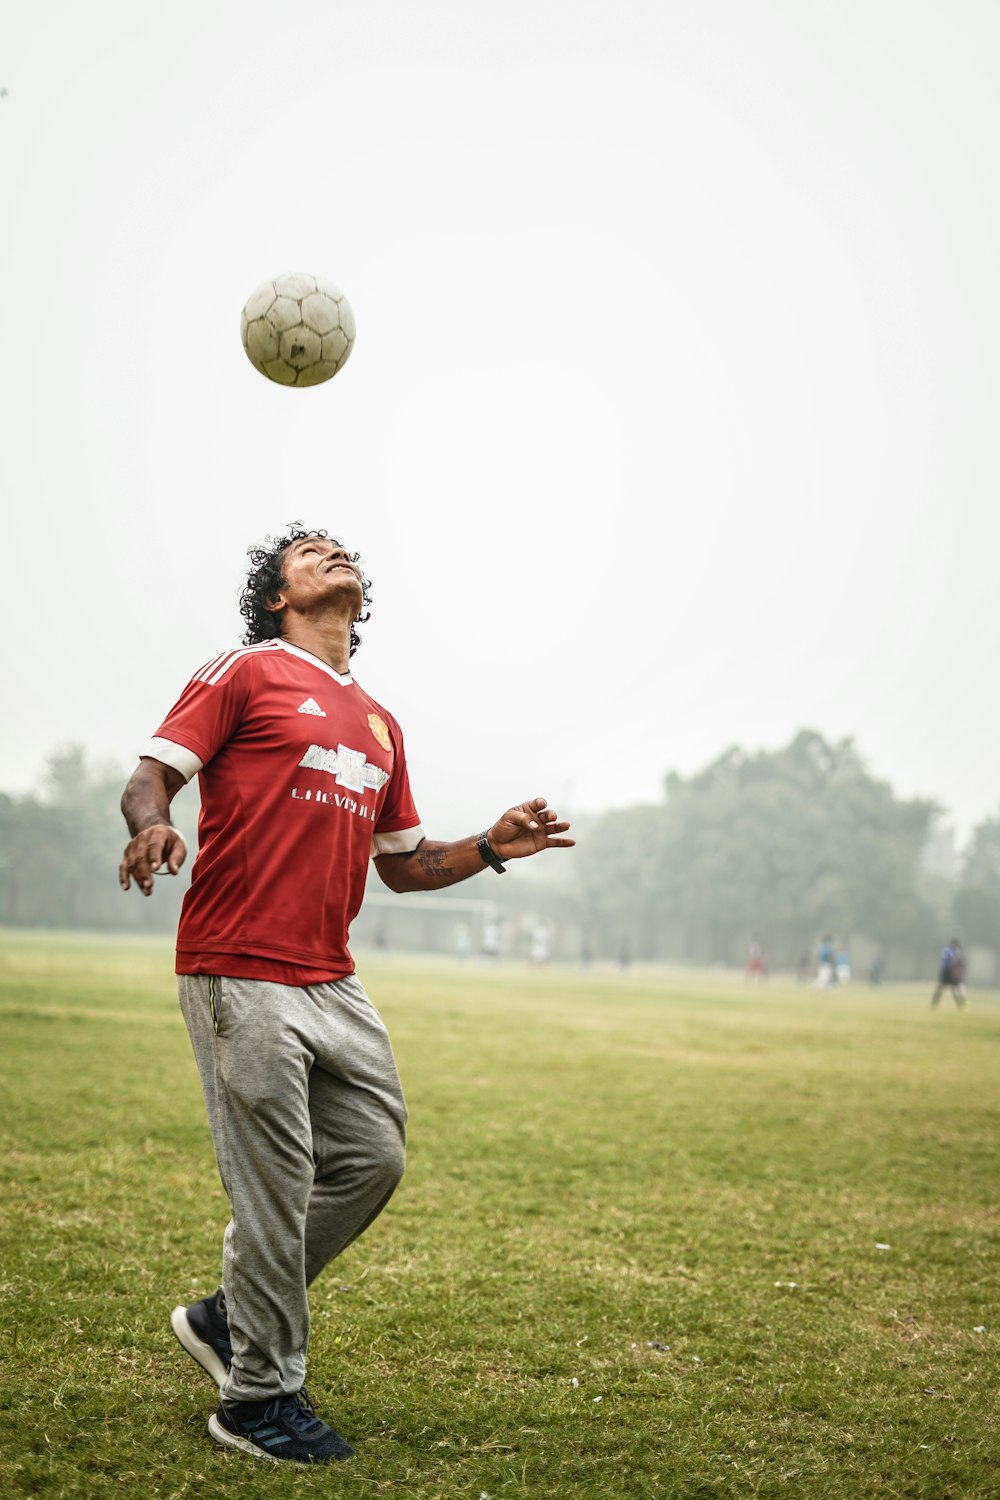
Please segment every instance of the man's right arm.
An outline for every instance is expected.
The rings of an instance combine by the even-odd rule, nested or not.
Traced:
[[[151,895],[154,884],[153,875],[165,861],[169,874],[177,874],[186,857],[186,844],[180,833],[170,822],[170,805],[174,796],[186,784],[184,776],[172,767],[152,758],[143,758],[128,782],[120,804],[131,836],[119,867],[119,879],[122,889],[128,891],[132,877],[145,896]]]

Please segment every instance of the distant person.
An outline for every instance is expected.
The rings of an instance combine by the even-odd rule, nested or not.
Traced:
[[[880,955],[876,955],[870,962],[868,974],[869,982],[872,987],[877,987],[881,981],[883,970],[883,960]]]
[[[842,950],[837,952],[835,960],[835,974],[837,985],[847,985],[851,979],[851,970],[849,958],[846,951]]]
[[[221,1178],[233,1211],[223,1238],[222,1288],[171,1315],[171,1327],[183,1347],[219,1387],[220,1404],[207,1425],[214,1441],[263,1459],[319,1463],[350,1457],[355,1450],[316,1414],[304,1389],[310,1319],[307,1288],[327,1263],[366,1230],[388,1202],[403,1172],[406,1110],[388,1033],[359,980],[348,947],[348,927],[361,905],[369,860],[393,893],[438,889],[543,850],[570,846],[565,824],[541,797],[507,810],[485,832],[447,843],[426,838],[411,794],[401,731],[392,716],[365,692],[349,670],[369,590],[355,555],[324,533],[298,529],[253,551],[240,606],[247,626],[243,648],[224,651],[198,670],[143,752],[121,800],[130,835],[119,869],[120,884],[151,895],[160,866],[175,875],[186,858],[185,842],[170,820],[171,800],[195,773],[201,783],[200,845],[177,931],[180,1004],[200,1072]]]
[[[530,936],[529,959],[533,966],[545,966],[548,962],[549,958],[550,940],[548,928],[544,923],[537,923],[533,928]]]
[[[618,957],[618,965],[620,972],[624,972],[628,969],[631,962],[631,947],[628,937],[623,937],[620,943]]]
[[[800,954],[796,968],[796,978],[798,983],[802,984],[808,980],[810,972],[810,958],[808,950],[803,950]]]
[[[469,957],[472,945],[471,940],[471,933],[467,923],[461,922],[455,926],[454,935],[455,955],[463,960]]]
[[[835,965],[835,952],[832,937],[828,935],[824,937],[817,951],[817,969],[814,983],[816,987],[828,987],[836,982]]]
[[[483,923],[480,942],[480,949],[482,957],[489,962],[493,962],[498,958],[500,951],[500,928],[498,923],[492,919]]]
[[[745,970],[745,982],[758,983],[767,977],[767,963],[766,954],[761,943],[755,939],[748,945],[748,949]]]
[[[958,939],[952,938],[948,944],[942,949],[939,962],[938,982],[931,998],[931,1008],[936,1008],[945,989],[950,988],[957,1009],[963,1008],[966,1002],[965,982],[966,964],[964,952]]]

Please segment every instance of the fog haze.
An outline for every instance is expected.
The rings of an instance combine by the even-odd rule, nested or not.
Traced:
[[[74,740],[128,767],[193,670],[240,637],[236,600],[248,544],[298,518],[361,549],[376,600],[353,670],[403,724],[417,802],[430,835],[459,836],[538,791],[575,813],[658,798],[667,770],[693,771],[731,744],[776,747],[806,724],[833,739],[848,736],[902,794],[937,797],[962,833],[1000,805],[1000,739],[993,684],[1000,637],[995,599],[1000,461],[993,432],[1000,385],[1000,113],[996,90],[1000,13],[991,3],[710,4],[353,4],[131,6],[22,6],[0,32],[0,277],[4,302],[0,466],[9,553],[0,790],[29,788],[52,746]],[[346,291],[359,323],[355,353],[331,385],[298,392],[269,385],[240,348],[239,309],[262,279],[295,268],[328,276]]]

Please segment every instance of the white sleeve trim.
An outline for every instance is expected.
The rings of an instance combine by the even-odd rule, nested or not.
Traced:
[[[188,781],[202,769],[203,763],[200,758],[187,748],[165,738],[153,737],[139,751],[140,758],[153,758],[169,766],[179,772]]]
[[[405,830],[375,834],[372,840],[371,857],[376,857],[380,855],[412,852],[426,836],[420,824]]]

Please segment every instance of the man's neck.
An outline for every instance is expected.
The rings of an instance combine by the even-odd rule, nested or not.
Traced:
[[[315,656],[341,675],[346,675],[349,671],[351,621],[327,620],[321,623],[297,617],[284,622],[283,640],[306,651]]]

